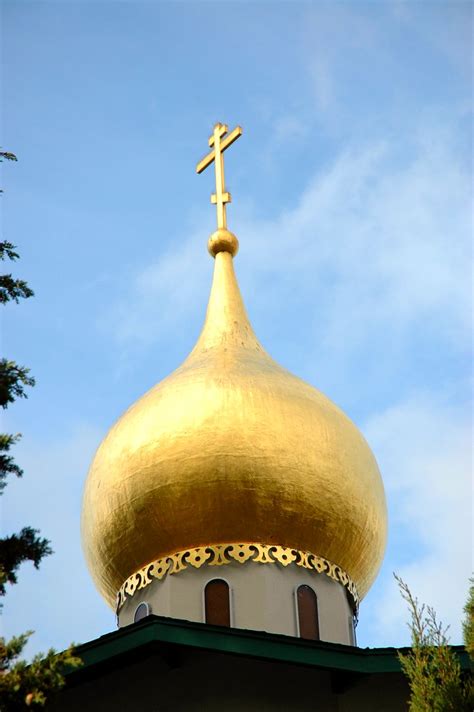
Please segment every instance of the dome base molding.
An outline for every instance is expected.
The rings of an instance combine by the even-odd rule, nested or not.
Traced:
[[[136,591],[147,587],[155,579],[162,580],[165,576],[178,574],[190,566],[198,569],[204,566],[221,566],[237,562],[241,564],[252,562],[263,564],[275,564],[285,567],[292,563],[318,574],[324,574],[344,587],[349,595],[355,616],[357,616],[359,601],[359,597],[356,586],[348,574],[339,566],[316,554],[281,546],[256,543],[226,543],[198,547],[179,551],[151,562],[127,578],[117,592],[117,614],[128,598],[133,596]]]

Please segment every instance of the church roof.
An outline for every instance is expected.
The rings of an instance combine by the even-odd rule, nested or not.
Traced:
[[[321,641],[311,641],[288,636],[211,625],[151,615],[139,622],[105,635],[79,646],[76,653],[83,659],[84,666],[68,674],[71,683],[100,675],[101,671],[120,668],[140,661],[153,654],[163,657],[165,662],[176,659],[180,651],[192,649],[202,652],[219,653],[272,662],[278,662],[359,676],[393,673],[402,674],[397,652],[408,652],[411,648],[361,648]],[[462,645],[450,647],[458,656],[463,670],[470,670],[469,656]]]

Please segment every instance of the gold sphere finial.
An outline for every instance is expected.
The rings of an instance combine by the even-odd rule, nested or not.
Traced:
[[[228,230],[224,228],[219,228],[209,237],[208,244],[208,250],[214,259],[219,252],[229,252],[233,257],[237,254],[239,247],[239,242],[236,236]]]

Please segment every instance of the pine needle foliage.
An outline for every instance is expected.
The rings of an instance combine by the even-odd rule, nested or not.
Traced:
[[[24,527],[19,534],[15,534],[5,537],[1,540],[0,553],[1,551],[0,568],[0,596],[4,596],[6,592],[5,583],[17,584],[17,570],[23,561],[32,561],[37,570],[43,557],[52,553],[52,550],[47,539],[37,537],[38,531],[30,527]]]
[[[30,298],[34,293],[29,287],[25,281],[20,279],[14,279],[12,274],[5,274],[0,276],[0,303],[6,303],[9,301],[14,301],[18,303],[20,298]]]
[[[8,454],[12,445],[14,445],[21,438],[20,434],[12,435],[14,434],[6,434],[0,433],[0,495],[6,485],[6,479],[9,474],[14,474],[19,477],[23,476],[23,471],[15,461],[12,456]]]
[[[11,274],[4,274],[0,276],[0,303],[4,304],[10,301],[14,301],[18,303],[20,298],[29,298],[34,296],[34,292],[23,279],[14,279]],[[16,251],[16,246],[7,241],[0,241],[0,261],[7,259],[14,261],[18,259],[19,255]]]
[[[2,160],[4,159],[12,161],[17,161],[17,158],[15,154],[11,152],[0,150],[0,162],[4,161]]]
[[[19,658],[32,632],[28,632],[7,642],[0,637],[0,712],[23,712],[43,708],[65,684],[64,676],[67,671],[78,667],[83,663],[74,653],[73,645],[64,652],[58,653],[51,649],[47,654],[36,655],[30,663]]]
[[[0,637],[0,712],[22,712],[26,710],[43,708],[65,684],[64,673],[83,664],[75,654],[73,646],[61,653],[50,650],[45,654],[36,655],[30,663],[20,658],[31,633],[31,631],[7,641]],[[53,553],[48,540],[38,536],[39,532],[31,527],[24,527],[19,533],[0,538],[0,598],[6,594],[6,584],[17,584],[17,570],[24,561],[31,561],[37,569],[43,557]],[[17,399],[27,397],[26,388],[36,385],[29,369],[5,358],[0,358],[0,407],[5,409]],[[23,472],[10,454],[10,449],[21,438],[20,434],[4,434],[0,435],[0,496],[5,488],[7,475],[12,474],[22,476]],[[24,280],[14,279],[11,274],[0,275],[0,304],[4,304],[33,296],[33,291]],[[15,245],[6,241],[0,241],[0,260],[16,261],[19,257]],[[0,151],[0,160],[17,161],[13,153]]]
[[[449,646],[447,630],[437,619],[434,609],[419,603],[417,598],[413,596],[407,584],[399,576],[395,575],[402,597],[406,601],[410,614],[409,626],[411,633],[412,648],[408,654],[399,653],[399,658],[402,668],[409,682],[410,689],[409,712],[473,712],[474,694],[471,680],[463,678],[459,661]]]
[[[474,665],[474,577],[471,577],[468,598],[464,608],[465,616],[463,623],[463,630],[464,644],[472,662]]]
[[[35,379],[29,375],[29,369],[3,357],[0,361],[0,406],[5,409],[18,398],[26,398],[27,394],[25,388],[35,386]],[[23,472],[9,453],[12,446],[21,438],[20,434],[2,434],[0,436],[0,495],[5,487],[8,475],[12,474],[21,477]],[[5,304],[10,301],[14,301],[18,303],[20,298],[30,298],[34,293],[24,280],[14,279],[11,274],[2,274],[0,278],[0,304]],[[0,241],[0,260],[10,259],[15,260],[19,258],[15,245],[7,241]],[[0,152],[0,156],[14,156],[4,152]]]
[[[5,583],[15,584],[17,580],[16,573],[22,562],[31,560],[37,569],[42,558],[52,553],[47,540],[37,536],[38,532],[30,527],[24,527],[20,533],[0,538],[0,596],[4,596],[6,592]],[[27,398],[27,388],[35,386],[35,381],[27,367],[18,365],[15,361],[4,358],[0,358],[0,407],[6,409],[19,398]],[[21,477],[24,472],[10,453],[11,449],[21,438],[21,434],[0,433],[0,496],[5,488],[8,475],[12,474]],[[33,296],[33,291],[24,280],[15,279],[9,274],[0,275],[0,304],[5,304],[10,301],[18,302],[20,298],[28,298]],[[0,260],[16,261],[19,257],[16,246],[5,240],[0,240]],[[15,154],[0,150],[0,163],[4,160],[17,161]]]
[[[23,366],[19,366],[13,361],[3,358],[0,361],[0,406],[6,408],[18,398],[27,398],[25,387],[30,387],[35,385],[35,380],[29,375],[30,369]]]

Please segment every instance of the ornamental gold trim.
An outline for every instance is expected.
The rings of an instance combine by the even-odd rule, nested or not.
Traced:
[[[241,564],[245,564],[250,561],[262,564],[278,564],[285,567],[292,564],[311,570],[318,574],[324,574],[344,587],[351,597],[356,616],[359,604],[359,598],[356,586],[349,576],[342,568],[322,557],[309,552],[301,551],[276,545],[268,545],[256,543],[228,543],[183,550],[156,560],[143,567],[126,579],[120,588],[117,595],[117,613],[128,598],[133,596],[137,590],[143,589],[152,583],[154,579],[162,580],[166,575],[176,574],[191,566],[195,568],[199,568],[204,565],[213,566],[220,566],[237,562]]]

